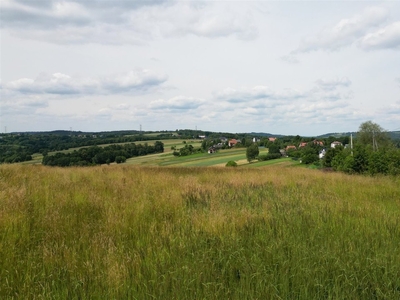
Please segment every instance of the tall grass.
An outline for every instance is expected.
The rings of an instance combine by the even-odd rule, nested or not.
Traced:
[[[50,168],[41,166],[3,165],[0,169],[0,299],[362,299],[398,299],[400,295],[400,178],[351,176],[335,173],[324,173],[314,170],[273,166],[261,169],[181,168],[144,168],[129,166],[105,166],[89,168]]]

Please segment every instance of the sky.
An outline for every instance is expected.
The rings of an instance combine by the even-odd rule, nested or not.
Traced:
[[[257,132],[290,135],[313,136],[327,133],[357,131],[360,124],[370,120],[389,130],[400,130],[400,1],[257,1],[91,0],[1,0],[0,132],[67,130],[82,131],[142,130],[149,131],[188,129],[230,133]]]

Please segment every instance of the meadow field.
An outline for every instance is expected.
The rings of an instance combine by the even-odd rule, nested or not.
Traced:
[[[240,167],[236,168],[172,166],[109,165],[81,168],[60,168],[37,165],[0,165],[0,299],[400,299],[400,178],[355,176],[296,167],[284,163],[257,168]]]

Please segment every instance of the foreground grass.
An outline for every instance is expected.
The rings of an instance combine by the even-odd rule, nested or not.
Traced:
[[[0,171],[0,299],[7,299],[399,299],[400,293],[400,178],[373,178],[321,172],[316,170],[271,166],[264,168],[170,168],[123,166],[105,166],[89,168],[50,168],[41,166],[1,165]]]

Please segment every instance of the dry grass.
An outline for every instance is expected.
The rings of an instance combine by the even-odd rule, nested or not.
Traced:
[[[121,298],[143,299],[152,298],[175,299],[200,298],[223,299],[339,298],[356,299],[378,298],[397,299],[400,295],[400,222],[398,216],[400,209],[400,178],[354,176],[281,166],[255,169],[237,168],[172,168],[121,166],[114,165],[89,168],[50,168],[42,166],[14,165],[1,165],[0,173],[0,299],[54,299]]]

